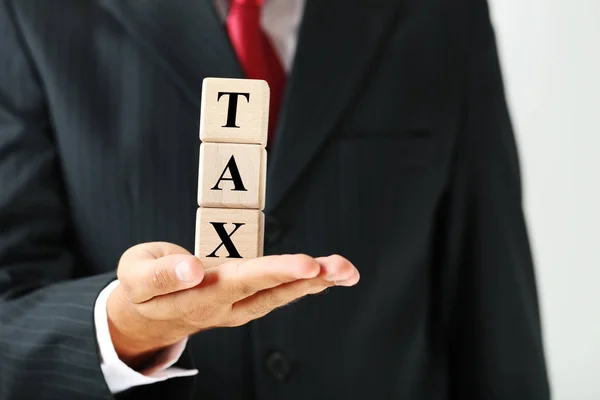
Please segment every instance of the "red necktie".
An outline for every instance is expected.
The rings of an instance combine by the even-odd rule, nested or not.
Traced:
[[[286,76],[283,67],[271,42],[262,29],[260,23],[262,0],[231,0],[230,10],[227,18],[226,25],[230,40],[247,79],[262,79],[268,82],[270,87],[269,138],[269,145],[273,143],[275,127],[282,99]]]

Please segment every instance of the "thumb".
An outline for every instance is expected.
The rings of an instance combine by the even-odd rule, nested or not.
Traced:
[[[200,260],[181,247],[166,243],[148,243],[133,247],[122,256],[117,273],[120,283],[124,288],[130,301],[134,303],[142,303],[155,297],[191,288],[199,284],[204,277],[204,269]]]

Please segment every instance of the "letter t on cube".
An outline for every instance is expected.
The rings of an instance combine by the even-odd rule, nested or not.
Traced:
[[[270,93],[267,82],[262,80],[222,78],[205,78],[203,82],[201,107],[200,138],[203,142],[255,144],[266,146],[268,134],[268,120]]]

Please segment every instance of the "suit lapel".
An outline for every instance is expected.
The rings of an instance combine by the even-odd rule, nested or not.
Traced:
[[[369,68],[376,60],[377,53],[399,13],[401,7],[407,0],[306,0],[294,63],[289,79],[278,125],[275,144],[269,153],[268,167],[266,211],[275,209],[335,128],[369,72]],[[155,0],[97,0],[99,5],[110,12],[165,70],[167,74],[199,110],[203,77],[243,77],[243,73],[232,48],[225,29],[211,0],[179,0],[175,1]]]
[[[98,0],[98,4],[110,12],[141,45],[145,47],[156,61],[165,68],[166,73],[194,104],[200,109],[200,103],[202,79],[206,76],[217,77],[242,77],[242,72],[223,25],[211,0],[137,0],[133,1],[119,0]]]
[[[402,1],[384,0],[307,0],[292,72],[289,79],[276,136],[276,142],[269,156],[268,184],[266,209],[271,210],[277,206],[332,132],[369,73],[369,67],[376,61],[375,57],[390,27],[397,17]]]

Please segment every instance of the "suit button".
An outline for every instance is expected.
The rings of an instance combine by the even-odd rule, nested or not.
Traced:
[[[280,239],[282,235],[282,230],[281,225],[277,219],[272,216],[268,215],[265,218],[265,231],[264,236],[265,244],[269,246],[276,244]]]
[[[282,381],[286,380],[292,372],[292,367],[291,363],[287,357],[280,351],[274,351],[267,356],[266,361],[266,366],[269,371],[277,380]]]

